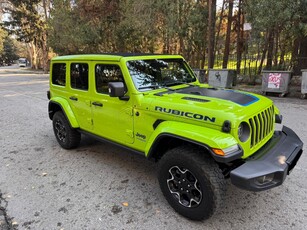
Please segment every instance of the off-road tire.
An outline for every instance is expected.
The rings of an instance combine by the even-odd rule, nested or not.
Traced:
[[[169,151],[163,156],[159,163],[158,179],[159,181],[160,187],[166,199],[176,212],[192,220],[203,220],[209,218],[221,205],[226,192],[226,182],[221,170],[211,157],[205,154],[204,149],[191,146],[180,146]],[[184,192],[175,194],[182,189],[186,189],[187,193]],[[175,172],[175,171],[180,172],[178,177]],[[192,195],[193,199],[188,197]],[[178,197],[184,197],[182,199]]]
[[[79,145],[81,138],[81,134],[75,129],[71,127],[67,119],[63,113],[62,111],[59,111],[54,114],[53,119],[53,127],[54,133],[58,142],[61,146],[62,148],[67,149],[71,149],[75,148]]]

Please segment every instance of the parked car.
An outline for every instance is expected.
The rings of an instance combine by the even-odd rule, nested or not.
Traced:
[[[27,65],[27,59],[25,58],[19,58],[18,63],[20,68],[21,67],[26,67]]]

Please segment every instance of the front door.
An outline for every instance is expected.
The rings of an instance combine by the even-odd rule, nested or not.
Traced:
[[[94,67],[95,83],[95,89],[94,95],[92,101],[93,127],[93,131],[96,135],[101,136],[121,144],[133,143],[134,139],[133,130],[133,122],[132,103],[131,101],[121,100],[115,97],[110,97],[108,91],[108,82],[117,82],[119,81],[124,82],[123,76],[119,66],[115,64],[109,63],[96,63]]]

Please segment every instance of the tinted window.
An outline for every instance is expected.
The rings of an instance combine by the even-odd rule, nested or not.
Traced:
[[[52,67],[52,84],[58,85],[65,86],[66,80],[66,64],[64,63],[54,63]]]
[[[111,82],[124,82],[123,76],[119,66],[115,65],[97,64],[95,68],[95,72],[96,90],[99,94],[100,93],[108,94],[108,83]]]
[[[70,73],[70,83],[72,88],[77,89],[84,90],[88,90],[88,64],[84,63],[73,63],[71,64]]]

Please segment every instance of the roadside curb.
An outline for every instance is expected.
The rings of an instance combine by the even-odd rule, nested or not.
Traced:
[[[44,72],[40,70],[24,69],[26,70],[17,69],[13,69],[11,70],[7,70],[1,71],[0,69],[0,73],[11,74],[50,74],[48,73],[44,73]]]
[[[3,67],[5,68],[0,67],[0,74],[41,74],[39,75],[45,74],[49,74],[49,72],[45,73],[43,70],[39,69],[40,70],[35,70],[29,67],[18,67],[16,66],[12,68],[7,68]]]

